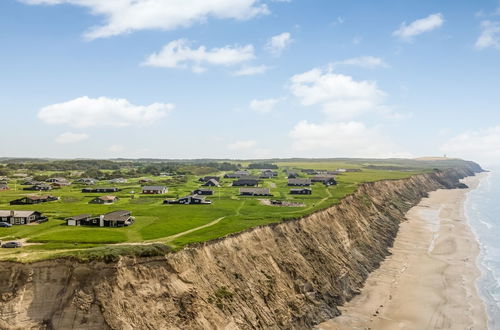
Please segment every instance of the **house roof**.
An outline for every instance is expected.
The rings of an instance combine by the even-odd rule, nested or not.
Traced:
[[[105,195],[107,196],[101,196],[97,198],[104,201],[113,201],[117,199],[117,197],[115,196],[109,195]]]
[[[240,194],[243,193],[261,194],[268,194],[270,193],[270,189],[268,188],[240,188]]]
[[[168,188],[165,186],[145,186],[141,188],[143,189],[141,190],[164,190]]]
[[[27,195],[26,198],[27,198],[34,201],[39,200],[46,200],[51,198],[55,198],[54,196],[50,195]]]
[[[117,211],[111,212],[104,215],[104,220],[117,221],[125,221],[129,219],[131,215],[130,211],[123,210],[119,210]]]
[[[306,191],[312,191],[312,189],[308,188],[293,188],[295,189],[290,189],[291,192]]]
[[[292,179],[288,179],[288,183],[291,184],[301,185],[306,184],[311,184],[311,180],[307,178],[306,179],[296,178],[290,178]]]
[[[25,218],[30,216],[38,212],[36,211],[14,211],[14,217],[18,217]],[[9,210],[0,210],[0,217],[10,217],[11,215],[11,211]]]

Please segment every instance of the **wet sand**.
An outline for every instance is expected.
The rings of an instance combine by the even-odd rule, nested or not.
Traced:
[[[407,215],[408,221],[402,224],[390,256],[382,263],[381,267],[370,275],[361,293],[341,308],[342,315],[317,326],[317,329],[382,329],[386,330],[397,329],[488,329],[485,305],[478,295],[475,282],[481,274],[475,262],[479,252],[479,246],[466,220],[464,213],[464,203],[468,189],[455,189],[434,191],[418,205],[410,210]],[[472,189],[476,188],[482,175],[467,178],[463,181]]]

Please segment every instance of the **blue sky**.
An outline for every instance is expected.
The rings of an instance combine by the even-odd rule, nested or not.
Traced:
[[[0,140],[0,153],[4,156],[69,157],[255,158],[266,157],[385,157],[392,156],[411,157],[446,154],[491,163],[500,160],[500,3],[496,1],[367,1],[303,0],[282,1],[234,0],[108,0],[3,0],[0,4],[0,105],[5,139]]]

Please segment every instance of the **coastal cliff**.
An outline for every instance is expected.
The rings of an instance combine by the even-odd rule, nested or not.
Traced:
[[[161,257],[143,258],[124,258],[114,263],[93,262],[83,263],[68,259],[51,260],[27,264],[0,262],[0,329],[170,329],[174,328],[195,329],[307,328],[338,315],[337,307],[357,294],[367,277],[389,253],[401,222],[405,220],[405,213],[431,191],[442,188],[455,188],[459,179],[474,174],[474,169],[461,168],[414,176],[407,179],[362,184],[355,193],[343,199],[339,204],[300,219],[257,228],[214,241],[188,247]]]

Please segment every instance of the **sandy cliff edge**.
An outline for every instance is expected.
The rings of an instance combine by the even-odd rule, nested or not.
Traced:
[[[96,262],[84,264],[69,260],[53,260],[30,264],[0,263],[0,328],[95,329],[180,328],[237,329],[264,328],[269,329],[292,328],[307,328],[339,315],[338,307],[357,294],[370,272],[376,269],[388,254],[406,212],[430,192],[440,188],[451,188],[462,178],[473,174],[469,169],[456,169],[399,180],[363,184],[354,194],[346,197],[337,205],[297,220],[253,229],[230,237],[187,248],[163,257],[138,259],[126,258],[117,263],[107,264]]]

